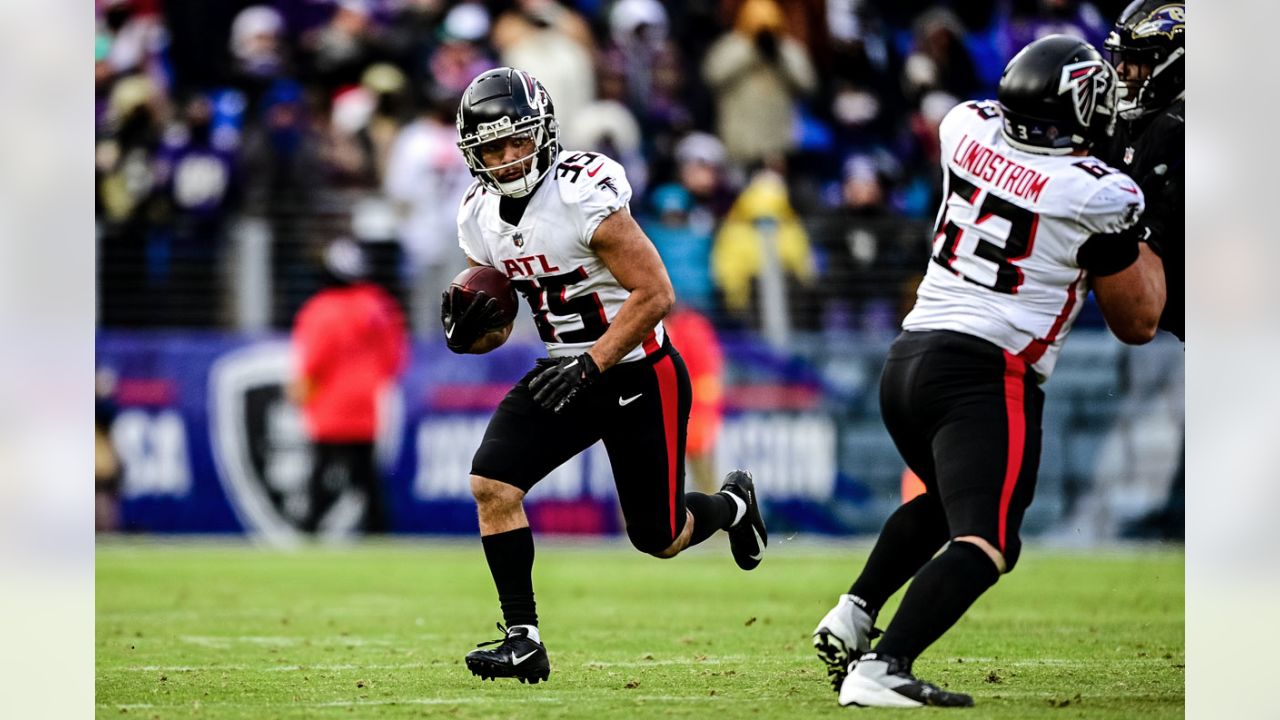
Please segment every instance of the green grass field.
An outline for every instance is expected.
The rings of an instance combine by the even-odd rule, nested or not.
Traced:
[[[231,543],[139,541],[105,542],[97,550],[96,698],[98,718],[480,718],[789,717],[882,716],[911,712],[957,712],[968,718],[1181,718],[1184,706],[1184,637],[1183,552],[1146,548],[1077,553],[1028,548],[1017,571],[1003,579],[915,666],[919,676],[975,695],[973,710],[888,711],[841,708],[808,644],[808,634],[860,567],[868,547],[774,546],[759,570],[744,574],[733,565],[726,545],[714,540],[672,561],[658,561],[619,545],[540,543],[535,570],[541,625],[554,667],[549,682],[530,687],[510,680],[484,683],[471,676],[460,660],[478,642],[498,638],[492,624],[501,617],[479,544],[423,539],[284,552]]]

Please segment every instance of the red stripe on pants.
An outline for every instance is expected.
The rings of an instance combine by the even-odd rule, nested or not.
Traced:
[[[678,391],[676,374],[673,362],[668,354],[653,366],[657,376],[659,393],[662,406],[662,415],[666,441],[668,476],[671,538],[675,541],[676,533],[676,502],[678,435]]]
[[[1025,445],[1025,412],[1024,381],[1027,365],[1025,361],[1005,351],[1004,354],[1005,362],[1004,385],[1008,433],[1007,461],[1000,502],[998,538],[1000,553],[1005,552],[1008,510],[1021,470]]]

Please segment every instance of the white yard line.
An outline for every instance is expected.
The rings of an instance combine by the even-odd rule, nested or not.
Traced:
[[[948,666],[954,665],[971,664],[994,665],[1000,667],[1072,666],[1087,667],[1111,665],[1118,662],[1129,663],[1145,663],[1149,662],[1170,663],[1180,659],[1176,654],[1173,658],[1164,658],[1162,654],[1153,654],[1143,657],[1089,659],[1065,658],[1041,658],[1022,660],[1001,659],[988,657],[962,657],[963,663],[957,663],[954,658],[939,662]]]
[[[426,661],[421,662],[356,664],[352,663],[260,666],[239,664],[179,665],[170,666],[158,665],[129,666],[100,670],[104,673],[119,672],[177,673],[194,672],[332,672],[429,669],[439,664]],[[590,669],[623,668],[640,668],[650,666],[681,666],[718,665],[749,662],[752,658],[744,656],[713,656],[702,658],[683,658],[623,661],[589,660],[581,663],[580,667]],[[1116,660],[1094,660],[1055,658],[1042,658],[1031,660],[1005,660],[981,657],[965,657],[963,663],[945,662],[945,666],[994,666],[998,668],[1071,667],[1092,667],[1113,664]],[[1158,655],[1123,659],[1124,663],[1157,663],[1166,664],[1182,660],[1177,656],[1168,659]]]
[[[475,704],[528,703],[563,704],[581,702],[581,697],[563,697],[552,695],[530,695],[503,697],[412,698],[381,700],[344,700],[323,702],[235,703],[199,702],[202,709],[244,707],[263,708],[276,706],[283,707],[307,707],[311,708],[389,706],[402,705],[423,705],[427,706]],[[628,694],[624,698],[636,702],[755,702],[755,699],[722,696],[694,695],[685,696]],[[150,703],[98,703],[96,707],[104,709],[150,709],[191,708],[191,703],[154,704]]]
[[[299,664],[267,666],[236,664],[214,664],[199,666],[184,665],[180,666],[149,665],[112,668],[106,671],[147,672],[192,672],[205,671],[209,672],[226,671],[267,672],[323,671],[388,670],[425,669],[434,666],[430,661],[410,663],[376,664]],[[693,666],[748,662],[750,658],[740,655],[710,656],[698,658],[643,659],[634,661],[616,661],[592,660],[581,662],[580,668],[632,668],[654,666],[688,665]]]
[[[211,648],[228,649],[233,643],[285,647],[307,645],[374,646],[383,647],[431,639],[416,636],[412,638],[371,638],[360,636],[331,636],[323,637],[301,636],[202,636],[184,635],[177,638],[182,642]]]
[[[635,667],[677,665],[716,665],[728,662],[743,662],[749,659],[745,656],[737,655],[729,656],[708,656],[699,658],[648,659],[633,661],[610,661],[596,660],[586,661],[581,664],[582,667]]]
[[[153,665],[124,667],[111,669],[132,672],[201,672],[236,671],[257,672],[332,671],[426,669],[431,667],[430,663],[418,662],[416,663],[382,664],[327,664],[256,666],[237,664],[216,664],[201,666],[161,666]]]

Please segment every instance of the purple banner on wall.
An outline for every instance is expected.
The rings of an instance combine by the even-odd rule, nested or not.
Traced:
[[[310,457],[299,410],[283,395],[293,365],[285,335],[252,336],[209,333],[101,332],[97,339],[97,365],[115,371],[117,415],[110,432],[123,464],[122,523],[127,531],[186,533],[250,533],[283,543],[298,537],[297,527],[306,510]],[[418,342],[399,386],[384,399],[384,434],[376,441],[393,533],[477,533],[477,523],[469,486],[470,461],[496,404],[542,353],[540,344],[513,342],[485,356],[454,356],[442,344]],[[835,421],[821,409],[822,391],[811,373],[751,342],[725,348],[752,383],[731,391],[715,459],[718,468],[747,467],[771,479],[769,509],[788,524],[823,532],[841,532],[825,508],[838,492]],[[531,491],[526,508],[535,531],[614,535],[622,530],[607,454],[599,444],[556,470]],[[336,504],[326,521],[329,533],[342,534],[352,529],[363,501],[355,495]]]

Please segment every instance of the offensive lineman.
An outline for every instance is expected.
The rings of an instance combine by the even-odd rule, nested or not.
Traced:
[[[957,622],[970,605],[1018,561],[1020,523],[1031,500],[1038,470],[1044,383],[1087,292],[1092,288],[1109,328],[1123,343],[1140,344],[1152,340],[1165,298],[1163,269],[1135,224],[1145,205],[1142,192],[1132,179],[1086,154],[1113,121],[1115,73],[1091,45],[1062,34],[1033,41],[1009,62],[1000,81],[997,102],[967,102],[950,111],[940,129],[946,200],[939,212],[931,259],[914,307],[889,352],[881,381],[881,409],[886,426],[909,467],[924,481],[927,492],[900,507],[888,519],[861,574],[814,631],[814,644],[838,690],[840,705],[903,707],[973,705],[970,695],[943,690],[912,675],[913,660]],[[898,610],[872,652],[873,622],[886,600],[914,576]]]
[[[471,487],[478,506],[481,538],[507,626],[495,649],[476,649],[466,656],[467,667],[482,678],[509,677],[533,683],[547,679],[551,666],[540,638],[531,575],[535,548],[522,502],[529,489],[552,470],[601,439],[608,452],[630,541],[638,550],[666,559],[724,529],[728,530],[734,560],[746,571],[759,565],[767,539],[750,473],[733,470],[717,494],[683,493],[685,440],[692,393],[687,370],[660,323],[674,302],[674,292],[657,251],[627,211],[631,190],[621,165],[599,153],[561,151],[551,98],[528,72],[502,67],[477,76],[465,91],[458,112],[459,146],[476,180],[458,209],[459,242],[471,265],[487,265],[502,270],[526,299],[549,355],[516,384],[497,408],[472,462]],[[443,296],[442,319],[449,348],[455,352],[486,353],[506,341],[512,325],[500,323],[496,300],[480,293],[468,305],[456,289]]]

